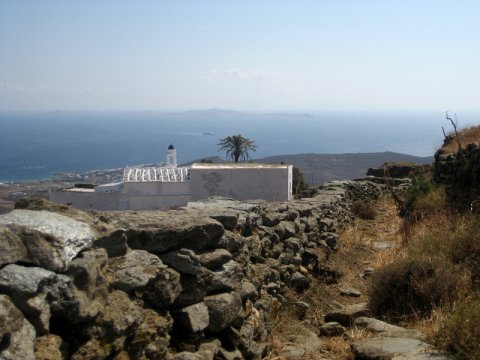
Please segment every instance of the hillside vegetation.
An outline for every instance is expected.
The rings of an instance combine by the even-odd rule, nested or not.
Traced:
[[[371,311],[377,316],[396,322],[407,322],[426,331],[432,343],[448,352],[458,359],[480,359],[480,264],[480,220],[473,201],[470,207],[456,206],[462,202],[452,202],[452,198],[476,193],[479,185],[475,178],[476,171],[468,173],[470,180],[459,183],[455,177],[445,184],[440,181],[434,182],[431,176],[417,179],[408,191],[398,197],[397,205],[403,217],[401,233],[403,246],[395,258],[374,275],[369,294],[369,303]],[[475,157],[468,155],[478,150],[478,145],[469,145],[469,152],[458,155],[447,164],[456,173],[475,167]],[[462,148],[480,140],[480,127],[472,127],[459,132]],[[449,135],[439,153],[450,153],[458,150],[456,135]],[[437,159],[436,166],[446,166]]]

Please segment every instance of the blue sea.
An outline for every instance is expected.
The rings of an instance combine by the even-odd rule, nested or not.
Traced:
[[[219,139],[226,136],[240,133],[256,142],[258,149],[251,157],[258,158],[273,155],[311,153],[345,153],[390,151],[420,156],[431,156],[441,144],[443,139],[442,126],[449,131],[449,125],[442,112],[434,113],[373,113],[255,114],[215,110],[177,113],[157,112],[67,112],[33,113],[0,113],[0,181],[12,181],[49,178],[56,172],[79,172],[97,169],[109,169],[132,165],[158,163],[164,161],[166,149],[171,142],[177,148],[178,162],[182,163],[216,155],[224,157],[224,153],[217,152]],[[480,118],[470,115],[460,119],[460,125],[472,124]]]

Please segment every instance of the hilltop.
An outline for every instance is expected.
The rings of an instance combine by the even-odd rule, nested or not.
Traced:
[[[316,154],[312,153],[306,154],[280,155],[266,157],[253,160],[253,161],[263,163],[279,163],[283,162],[299,168],[304,175],[306,181],[311,185],[319,185],[328,181],[352,179],[363,177],[369,168],[373,168],[378,167],[387,162],[404,162],[422,164],[431,164],[434,160],[433,156],[421,157],[387,151],[385,152],[365,153],[325,154]],[[215,162],[225,161],[217,156],[204,159],[205,160]],[[184,165],[189,165],[195,162],[199,162],[203,159],[199,159]]]

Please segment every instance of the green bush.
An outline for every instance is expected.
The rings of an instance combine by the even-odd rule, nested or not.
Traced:
[[[387,265],[374,274],[369,291],[369,308],[376,315],[386,317],[393,320],[408,317],[414,315],[422,317],[428,316],[433,309],[444,305],[451,304],[456,298],[464,282],[460,272],[456,271],[453,265],[439,258],[418,257],[401,259]]]
[[[351,210],[354,215],[361,219],[370,220],[372,220],[376,218],[377,212],[375,208],[372,204],[363,201],[357,200],[352,202]]]
[[[454,308],[443,320],[435,337],[435,345],[446,350],[454,355],[456,359],[480,359],[480,298],[477,294],[466,298],[456,304]]]

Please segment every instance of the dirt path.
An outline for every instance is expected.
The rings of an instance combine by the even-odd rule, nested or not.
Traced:
[[[273,350],[269,358],[274,359],[351,359],[350,343],[356,340],[371,336],[365,332],[349,328],[344,336],[321,337],[319,342],[314,340],[313,334],[318,335],[321,327],[324,323],[324,316],[341,305],[349,305],[368,302],[367,292],[370,281],[369,275],[361,277],[360,274],[367,273],[380,267],[395,257],[398,253],[401,240],[399,234],[400,220],[396,213],[395,206],[391,200],[382,198],[376,203],[377,214],[374,220],[365,220],[359,219],[341,234],[339,239],[340,249],[323,262],[329,267],[334,269],[342,274],[337,284],[328,285],[316,280],[312,280],[311,287],[303,294],[299,295],[292,292],[289,296],[293,306],[281,313],[277,319],[277,323],[272,333],[271,339]],[[295,302],[306,302],[309,308],[304,319],[299,319],[298,314],[295,310]],[[341,295],[343,290],[360,291],[360,296]],[[305,352],[294,351],[303,346]]]

